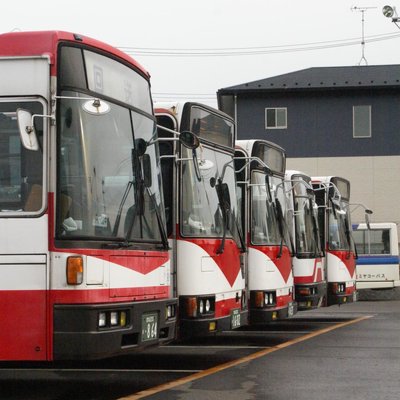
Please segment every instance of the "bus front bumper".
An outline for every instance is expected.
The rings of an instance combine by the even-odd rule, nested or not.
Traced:
[[[290,318],[297,313],[298,307],[298,303],[294,301],[283,307],[279,308],[251,308],[249,311],[249,321],[250,325],[262,325],[272,321]]]
[[[173,299],[155,301],[102,304],[92,304],[54,305],[53,360],[94,359],[105,358],[117,355],[125,354],[144,347],[166,343],[175,339],[177,300]],[[167,318],[166,311],[168,306],[175,310],[175,315]]]

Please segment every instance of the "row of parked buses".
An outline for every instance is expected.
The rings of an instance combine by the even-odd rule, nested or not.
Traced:
[[[235,122],[222,112],[200,104],[152,104],[149,75],[139,64],[122,52],[96,40],[71,33],[52,31],[48,32],[16,32],[0,35],[0,302],[0,360],[29,360],[90,359],[122,354],[145,346],[166,343],[176,338],[204,335],[292,316],[297,310],[355,301],[355,258],[349,215],[350,184],[341,177],[310,177],[298,171],[287,171],[284,149],[265,141],[236,141]]]

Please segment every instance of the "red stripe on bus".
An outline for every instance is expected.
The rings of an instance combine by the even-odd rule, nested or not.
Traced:
[[[347,251],[349,250],[329,250],[329,254],[330,253],[340,259],[346,267],[349,273],[350,277],[354,277],[355,275],[356,263],[355,254],[352,252]]]
[[[196,238],[192,239],[185,238],[184,240],[200,247],[214,260],[226,278],[231,287],[233,286],[240,272],[240,252],[235,241],[231,239],[226,239],[223,253],[217,254],[219,248],[221,243],[221,239],[210,239],[212,238],[200,239]]]
[[[229,316],[233,309],[241,309],[241,300],[240,295],[237,301],[236,298],[232,298],[223,300],[216,302],[215,309],[215,317],[218,318],[226,316]],[[239,295],[242,291],[238,291]]]
[[[292,263],[291,256],[289,250],[286,246],[283,246],[281,255],[278,259],[278,257],[280,250],[280,246],[249,245],[249,247],[253,248],[260,251],[270,258],[277,268],[285,282],[287,283],[289,278],[292,271]]]
[[[314,262],[314,268],[312,274],[313,275],[303,276],[294,276],[294,283],[297,284],[305,284],[321,282],[322,280],[322,268],[321,259],[315,259]],[[319,268],[316,266],[320,265],[321,267]]]

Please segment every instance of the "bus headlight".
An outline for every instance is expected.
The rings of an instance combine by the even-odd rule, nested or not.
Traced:
[[[184,297],[182,296],[179,301],[179,306],[182,313],[181,315],[191,318],[195,318],[202,317],[206,315],[212,315],[215,311],[215,297],[210,296],[210,297],[203,296],[201,297]]]
[[[125,311],[121,311],[120,316],[120,325],[121,327],[125,327],[127,323],[127,313]]]
[[[276,294],[277,293],[273,292],[255,291],[250,293],[250,301],[252,306],[258,308],[270,307],[275,305],[276,303]]]
[[[207,314],[209,312],[211,308],[211,304],[209,299],[207,299],[205,303],[205,310]]]
[[[166,309],[166,318],[167,320],[173,318],[175,318],[176,314],[176,308],[175,304],[167,304]]]
[[[199,313],[202,314],[204,313],[204,302],[201,298],[199,301]]]
[[[106,313],[104,312],[100,312],[98,318],[98,326],[101,328],[106,326],[107,320]]]
[[[110,315],[110,325],[113,326],[117,326],[119,324],[118,313],[119,312],[111,312]]]
[[[346,284],[344,283],[340,283],[336,282],[332,284],[332,290],[333,294],[344,294],[346,291]]]
[[[199,316],[210,315],[214,312],[215,304],[215,299],[212,297],[202,297],[197,299],[198,308],[198,312]]]
[[[116,310],[114,311],[100,311],[98,315],[98,319],[97,324],[98,328],[107,329],[114,329],[117,327],[123,328],[127,326],[128,322],[128,312],[130,311],[124,310]]]
[[[271,306],[275,304],[275,297],[273,292],[265,292],[265,305],[267,306]]]

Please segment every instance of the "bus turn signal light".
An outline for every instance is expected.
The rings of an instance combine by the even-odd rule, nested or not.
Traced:
[[[298,294],[302,296],[310,296],[311,294],[310,288],[303,287],[305,288],[299,288],[298,290]]]
[[[83,261],[82,257],[78,256],[72,256],[67,258],[66,275],[67,273],[67,283],[70,285],[78,285],[82,284],[83,280]]]
[[[264,305],[264,292],[260,291],[256,291],[254,294],[254,303],[255,307],[260,308],[262,308]]]
[[[186,298],[186,315],[189,317],[193,318],[197,317],[197,301],[196,297],[190,297]]]

